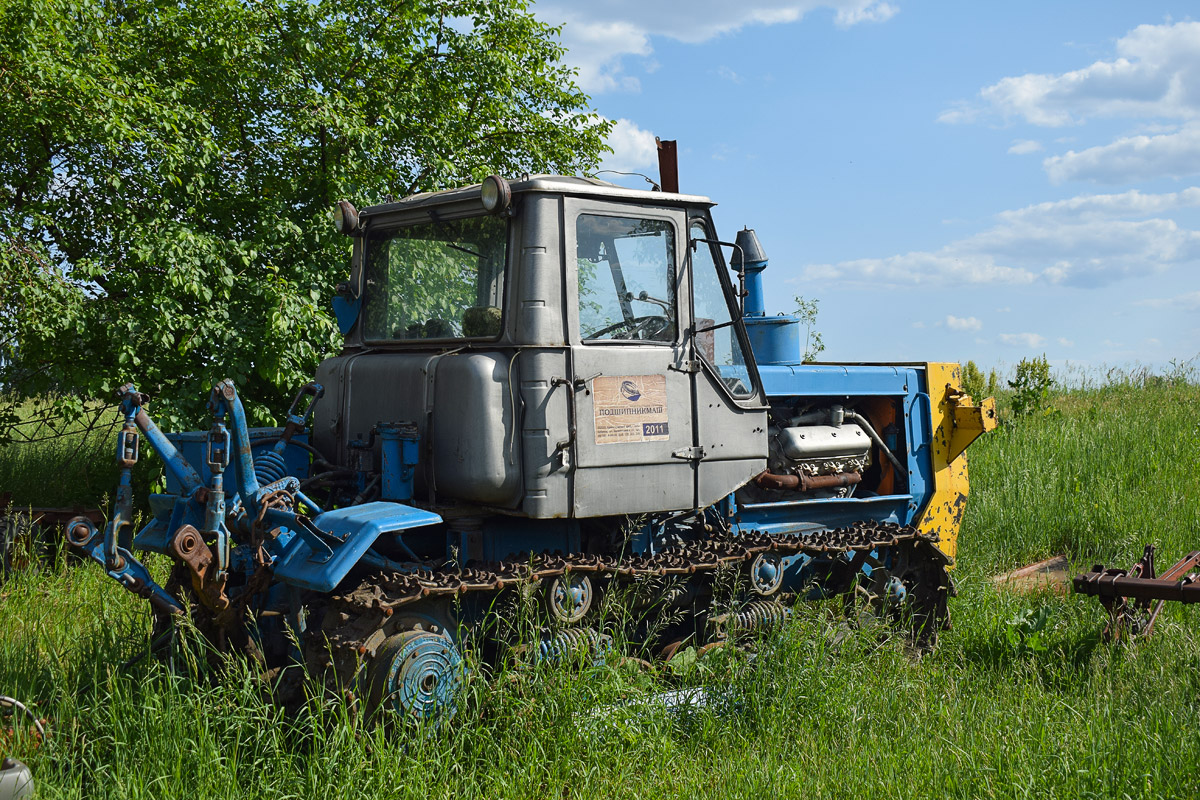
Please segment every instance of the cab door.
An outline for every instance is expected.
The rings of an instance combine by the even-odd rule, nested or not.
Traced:
[[[689,223],[689,236],[696,246],[689,247],[693,332],[691,339],[696,364],[695,387],[696,430],[698,447],[697,506],[702,507],[715,503],[766,469],[767,443],[767,407],[765,395],[753,358],[729,273],[706,216],[693,216]]]
[[[685,332],[689,323],[686,274],[687,216],[679,209],[642,207],[573,198],[564,199],[564,235],[567,309],[572,336],[570,352],[574,466],[573,513],[579,517],[680,510],[694,507],[696,496],[696,463],[694,459],[694,403]]]

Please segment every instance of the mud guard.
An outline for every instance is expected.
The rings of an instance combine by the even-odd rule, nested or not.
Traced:
[[[284,546],[273,567],[275,578],[285,583],[318,592],[330,592],[362,558],[380,536],[441,523],[442,519],[438,514],[397,503],[379,501],[325,512],[312,519],[313,527],[328,535],[325,540],[332,553],[318,552],[300,535],[293,535]]]

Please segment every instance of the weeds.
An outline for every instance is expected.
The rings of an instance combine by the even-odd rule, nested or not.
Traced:
[[[1017,365],[1014,379],[1007,383],[1012,390],[1011,405],[1014,415],[1019,418],[1043,412],[1049,402],[1051,391],[1055,383],[1051,375],[1048,360],[1044,354],[1040,357],[1024,359]]]

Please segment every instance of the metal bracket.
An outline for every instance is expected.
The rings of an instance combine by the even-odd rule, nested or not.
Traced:
[[[669,363],[668,370],[684,373],[694,374],[700,372],[700,361],[691,359],[686,359],[681,361],[678,365]]]
[[[697,461],[703,459],[706,454],[702,446],[691,447],[683,448],[672,452],[672,457],[686,460]]]

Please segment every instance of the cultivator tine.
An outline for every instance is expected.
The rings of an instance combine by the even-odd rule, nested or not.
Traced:
[[[1141,559],[1128,570],[1106,568],[1101,564],[1095,565],[1090,572],[1078,576],[1072,581],[1075,592],[1098,597],[1103,606],[1108,610],[1110,617],[1103,634],[1106,640],[1116,641],[1127,636],[1150,636],[1154,624],[1166,601],[1185,603],[1200,603],[1200,572],[1195,571],[1200,565],[1200,551],[1191,551],[1160,576],[1156,576],[1154,545],[1147,545]]]

